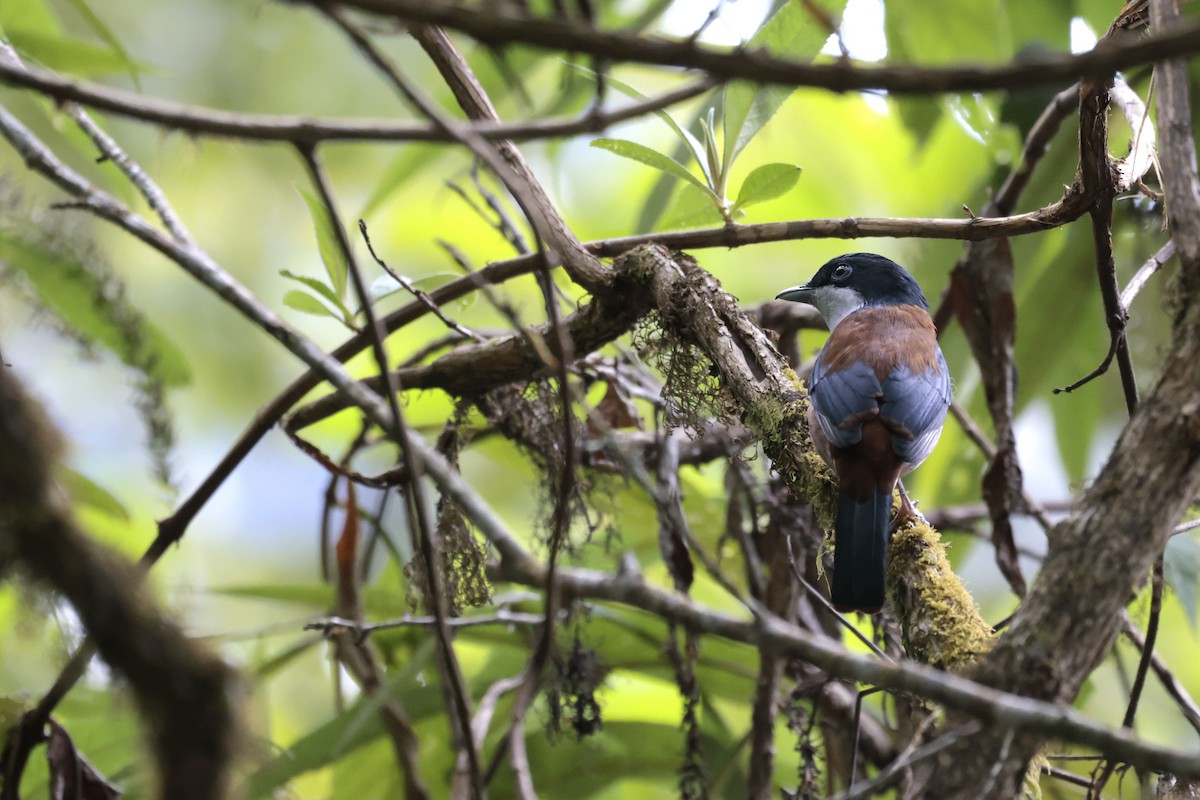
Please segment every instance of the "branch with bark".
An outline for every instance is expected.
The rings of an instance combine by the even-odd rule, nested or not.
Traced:
[[[1185,61],[1168,59],[1200,52],[1200,27],[1176,23],[1166,2],[1156,5],[1153,36],[1125,35],[1144,27],[1145,3],[1132,2],[1099,46],[1085,54],[1040,56],[999,66],[906,67],[800,63],[754,48],[729,49],[596,27],[586,14],[542,17],[496,8],[398,0],[348,0],[315,5],[425,122],[283,118],[182,107],[75,81],[0,58],[0,81],[55,99],[155,212],[147,219],[72,169],[12,114],[0,108],[0,132],[33,170],[67,193],[62,207],[84,211],[129,233],[177,264],[298,358],[308,370],[264,409],[204,482],[162,524],[143,561],[149,566],[185,534],[194,517],[270,428],[285,418],[290,434],[350,407],[363,416],[361,441],[381,433],[397,454],[388,485],[401,487],[429,615],[394,623],[425,626],[437,641],[439,681],[456,759],[454,792],[482,799],[501,762],[512,764],[518,795],[536,797],[536,780],[526,748],[526,717],[557,654],[558,631],[583,599],[640,609],[667,623],[687,732],[684,794],[704,790],[699,750],[697,652],[708,636],[752,645],[759,655],[751,718],[748,792],[771,797],[775,731],[789,685],[817,716],[829,751],[853,754],[837,770],[852,798],[901,780],[904,792],[949,797],[1013,797],[1048,738],[1093,747],[1113,763],[1200,778],[1196,753],[1156,746],[1084,719],[1069,704],[1124,625],[1144,654],[1127,721],[1150,667],[1171,687],[1173,676],[1153,653],[1153,623],[1143,640],[1123,612],[1200,486],[1200,215]],[[795,333],[816,319],[768,305],[749,315],[686,250],[805,239],[865,237],[953,239],[971,243],[955,268],[938,323],[960,322],[981,371],[994,438],[983,432],[960,407],[955,414],[989,461],[981,508],[940,517],[948,525],[987,518],[1000,567],[1023,602],[1002,634],[996,636],[951,568],[936,529],[911,523],[895,533],[888,576],[890,615],[872,655],[851,652],[839,640],[850,623],[822,602],[817,579],[834,500],[829,471],[811,449]],[[1053,98],[1026,138],[1024,153],[984,211],[964,219],[874,218],[807,219],[580,242],[514,142],[594,131],[686,101],[733,79],[842,91],[878,87],[897,94],[987,90],[1081,81]],[[279,318],[196,243],[157,185],[83,110],[83,104],[173,130],[295,146],[328,216],[339,220],[334,188],[319,157],[329,141],[437,141],[460,146],[493,172],[525,219],[497,223],[520,251],[526,224],[536,251],[496,262],[379,317],[342,227],[335,242],[363,307],[364,328],[329,353]],[[0,372],[0,493],[0,554],[44,578],[76,605],[102,656],[129,678],[161,740],[164,796],[220,796],[232,742],[225,670],[151,611],[129,577],[89,546],[50,498],[41,423],[7,372]],[[1012,237],[1059,228],[1086,214],[1093,227],[1098,282],[1131,417],[1105,467],[1056,527],[1028,497],[1016,456]],[[698,71],[701,77],[656,96],[607,112],[598,105],[578,118],[505,123],[443,27],[495,46],[517,44]],[[1173,237],[1120,294],[1110,244],[1118,173],[1107,151],[1107,107],[1114,70],[1157,62],[1162,171]],[[405,422],[404,393],[431,389],[452,395],[459,415],[473,403],[491,434],[501,434],[529,453],[552,486],[546,558],[534,554],[458,470],[458,415],[434,445]],[[366,634],[391,626],[362,619],[353,469],[310,448],[333,481],[348,491],[337,573],[338,604],[320,628],[334,641],[337,660],[376,701],[410,797],[431,795],[412,719],[388,690],[386,668]],[[586,471],[623,473],[653,501],[672,590],[653,585],[629,564],[611,574],[564,564],[572,527],[586,502]],[[732,463],[726,533],[742,555],[744,576],[734,577],[689,528],[680,494],[679,470],[688,463],[735,459],[754,446],[771,461],[762,491]],[[453,617],[443,533],[468,525],[491,547],[490,577],[544,592],[539,613],[495,612],[474,623]],[[1175,251],[1181,264],[1172,342],[1155,387],[1138,403],[1123,316],[1137,290]],[[537,637],[522,671],[473,697],[453,645],[458,629],[487,622],[529,625]],[[537,279],[545,322],[526,325],[512,312],[510,335],[480,337],[449,317],[446,303],[526,274]],[[1080,174],[1058,201],[1022,214],[1017,203],[1075,98],[1082,100]],[[468,118],[459,122],[428,98],[375,43],[361,16],[393,20],[417,41]],[[52,709],[82,672],[92,651],[85,646],[10,745],[5,790],[9,792]],[[402,366],[389,361],[387,338],[432,312],[456,332]],[[1026,591],[1009,518],[1032,511],[1047,527],[1048,547],[1040,573]],[[852,690],[835,679],[871,684],[908,706],[895,730],[873,717],[857,722]],[[694,561],[744,614],[717,611],[690,598]],[[201,701],[199,735],[179,735],[163,709]],[[551,271],[558,267],[586,297],[564,314]],[[516,693],[500,743],[488,736],[502,694]],[[376,375],[357,381],[344,364],[370,347]],[[640,422],[636,397],[673,430],[628,432]],[[1172,694],[1193,723],[1196,706],[1176,684]],[[581,387],[605,383],[605,400],[590,404]],[[296,410],[304,395],[322,384],[332,392]],[[946,720],[922,714],[922,701],[944,705]],[[53,546],[81,554],[60,564],[47,557]],[[860,783],[860,752],[878,772]],[[641,356],[617,344],[634,330]],[[135,588],[103,597],[118,581]],[[159,686],[164,670],[180,683]]]

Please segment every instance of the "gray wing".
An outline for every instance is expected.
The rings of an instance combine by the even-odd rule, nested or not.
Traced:
[[[878,411],[881,399],[885,391],[872,368],[862,362],[857,362],[847,369],[836,372],[827,372],[822,362],[822,357],[818,357],[813,369],[810,391],[811,402],[822,429],[830,443],[839,448],[852,446],[861,440],[861,423],[863,416]],[[841,425],[849,420],[847,427]]]
[[[937,442],[951,399],[951,382],[941,349],[937,352],[938,370],[914,373],[906,367],[899,367],[891,372],[883,384],[884,399],[880,414],[884,422],[893,428],[893,450],[907,462],[916,465],[929,456]],[[908,435],[900,435],[899,430],[906,431]]]

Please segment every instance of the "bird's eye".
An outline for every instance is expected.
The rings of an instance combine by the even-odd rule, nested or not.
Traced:
[[[844,264],[840,264],[833,269],[832,278],[836,281],[843,281],[849,278],[853,270],[849,265]]]

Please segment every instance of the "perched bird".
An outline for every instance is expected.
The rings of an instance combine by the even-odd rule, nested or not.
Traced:
[[[893,489],[901,477],[929,456],[939,437],[951,398],[951,381],[922,290],[913,277],[895,262],[876,254],[854,252],[828,261],[807,284],[784,290],[776,298],[815,305],[832,332],[814,365],[810,385],[810,430],[817,452],[836,470],[839,490],[831,600],[837,609],[876,613],[883,605]],[[915,513],[905,500],[903,513]]]

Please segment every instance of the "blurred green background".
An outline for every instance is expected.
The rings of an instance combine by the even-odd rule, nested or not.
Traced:
[[[157,478],[139,413],[138,374],[103,346],[81,347],[50,311],[56,296],[8,254],[0,290],[0,346],[7,361],[45,404],[70,441],[69,467],[104,490],[81,496],[80,520],[93,535],[134,557],[154,538],[154,524],[205,476],[259,408],[303,371],[294,358],[167,260],[110,226],[47,205],[62,198],[0,146],[0,208],[7,233],[103,273],[181,356],[166,396],[175,431],[168,485]],[[327,474],[274,431],[233,475],[151,577],[170,608],[245,670],[248,736],[242,770],[248,797],[397,797],[393,755],[370,708],[348,692],[349,711],[338,709],[329,652],[301,626],[327,609],[333,593],[320,579],[318,530]],[[414,117],[329,23],[303,5],[263,2],[4,0],[0,26],[26,59],[77,77],[184,103],[245,112],[405,119]],[[733,168],[731,187],[761,163],[784,162],[803,168],[795,189],[748,211],[742,222],[849,216],[963,217],[964,205],[978,212],[1018,158],[1023,134],[1058,86],[1014,94],[919,98],[798,90],[743,152]],[[1051,394],[1099,364],[1108,346],[1087,220],[1014,241],[1018,319],[1018,442],[1028,490],[1038,500],[1066,500],[1093,475],[1124,422],[1124,407],[1115,373],[1071,395]],[[279,272],[325,278],[311,219],[298,187],[308,187],[301,161],[289,147],[200,138],[98,113],[95,117],[160,184],[202,248],[284,318],[330,349],[347,335],[339,322],[286,308],[282,297],[298,286]],[[547,739],[544,708],[535,706],[529,739],[536,780],[543,797],[671,797],[681,750],[681,703],[661,647],[663,625],[626,609],[597,608],[583,630],[613,670],[602,691],[606,729],[591,740]],[[334,144],[321,148],[349,230],[363,217],[378,251],[397,271],[431,287],[457,271],[436,241],[451,242],[478,266],[512,255],[504,240],[446,185],[471,186],[469,158],[441,145]],[[851,0],[845,5],[843,39],[853,58],[903,63],[1003,62],[1029,51],[1085,49],[1105,30],[1121,3],[1032,0],[916,3]],[[641,233],[649,220],[669,220],[674,207],[654,170],[597,148],[585,137],[521,146],[577,236],[585,240]],[[694,253],[743,303],[754,304],[808,278],[825,260],[848,250],[878,250],[911,269],[936,305],[963,244],[909,239],[790,242]],[[71,611],[11,580],[0,586],[0,697],[36,702],[80,633]],[[706,639],[701,650],[702,721],[716,796],[739,796],[757,657],[750,649]],[[57,714],[88,758],[137,798],[149,789],[144,749],[127,695],[97,665]],[[502,58],[480,49],[470,56],[506,120],[580,112],[590,100],[590,84],[555,55],[511,47]],[[406,630],[377,637],[392,666],[392,685],[417,719],[427,780],[443,793],[451,760],[429,643]],[[517,532],[533,537],[542,508],[533,467],[510,445],[493,439],[464,456],[463,471]],[[77,169],[143,213],[144,204],[49,101],[6,88],[0,101]],[[1179,536],[1159,651],[1191,691],[1200,692],[1195,670],[1197,546],[1190,536]],[[925,510],[978,501],[983,459],[953,422],[935,454],[907,483]],[[619,542],[581,550],[582,562],[609,569],[621,549],[635,550],[648,576],[669,582],[658,560],[653,506],[636,490],[614,485],[618,497],[604,513]],[[519,670],[527,651],[521,631],[474,629],[459,638],[461,658],[474,691]],[[1117,202],[1113,239],[1122,283],[1165,241],[1159,207],[1131,196]],[[985,541],[951,533],[951,556],[990,621],[1016,606]],[[1142,386],[1151,383],[1168,330],[1159,275],[1131,310],[1131,343]],[[685,36],[705,18],[708,3],[598,2],[604,25],[648,18],[650,30]],[[1076,170],[1075,133],[1068,119],[1019,206],[1027,211],[1058,199]],[[719,465],[686,473],[687,512],[703,542],[720,536],[725,492]],[[1079,705],[1098,720],[1119,725],[1123,702],[1114,702],[1137,654],[1122,644],[1123,667],[1110,658],[1095,674]],[[1152,680],[1137,725],[1147,739],[1182,746],[1197,739]],[[705,32],[703,41],[731,45],[751,37],[772,9],[764,0],[737,0]],[[956,325],[943,340],[959,399],[981,422],[987,419],[978,374]],[[381,549],[366,608],[373,620],[398,616],[406,609],[403,581]],[[410,80],[451,108],[435,72],[409,40],[389,34],[379,39]],[[672,154],[678,141],[662,121],[650,117],[604,133]],[[437,391],[407,397],[410,421],[435,433],[452,404]],[[642,67],[616,67],[615,76],[649,95],[678,84],[680,76]],[[393,357],[404,357],[444,331],[428,317],[389,340]],[[312,434],[333,452],[357,432],[357,420],[342,413]],[[504,287],[525,320],[540,320],[542,303],[531,279]],[[506,323],[483,301],[450,309],[467,326],[499,327]],[[777,781],[795,785],[794,737],[779,723]],[[1044,551],[1042,531],[1022,518],[1015,524],[1019,546]],[[704,116],[715,97],[708,95],[671,111],[685,125]],[[700,601],[736,611],[729,598],[702,578],[693,592]],[[36,761],[25,782],[32,796],[44,796],[45,771]],[[1114,118],[1112,147],[1121,151],[1131,132]],[[1125,76],[1145,98],[1148,69]],[[811,356],[824,334],[805,333],[801,349]],[[355,235],[360,264],[370,259]]]

